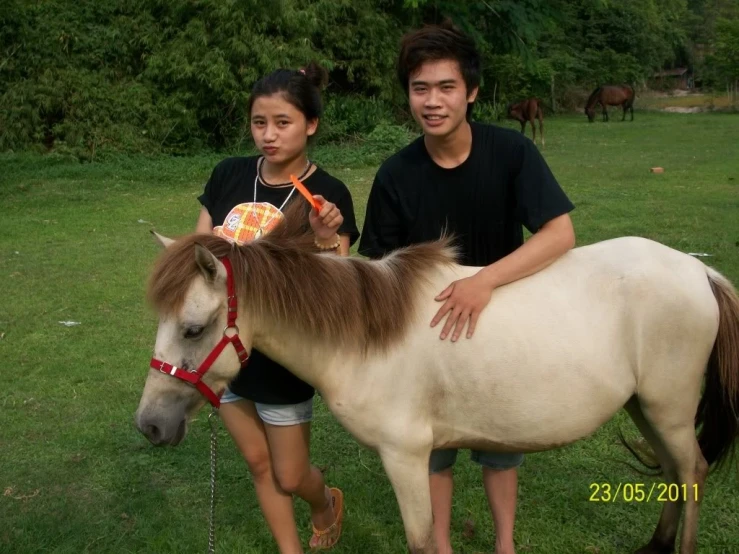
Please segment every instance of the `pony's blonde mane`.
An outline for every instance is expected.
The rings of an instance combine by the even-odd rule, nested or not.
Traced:
[[[449,237],[400,249],[378,262],[359,258],[342,258],[331,254],[319,253],[313,245],[313,236],[305,216],[304,203],[294,202],[285,211],[286,219],[269,234],[248,244],[238,246],[213,235],[194,234],[181,238],[166,249],[157,261],[149,283],[148,298],[159,313],[174,313],[180,310],[192,281],[200,272],[195,260],[195,245],[200,244],[219,258],[227,256],[232,264],[240,311],[245,310],[262,320],[267,319],[281,326],[290,324],[303,330],[310,336],[330,340],[333,344],[350,346],[365,352],[370,349],[384,349],[402,338],[414,313],[415,296],[423,282],[435,267],[456,262],[457,256]]]

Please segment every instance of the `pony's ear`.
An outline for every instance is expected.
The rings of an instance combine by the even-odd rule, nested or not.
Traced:
[[[221,278],[225,281],[226,277],[226,270],[223,264],[207,249],[201,245],[196,243],[195,246],[195,256],[197,266],[207,282],[212,283],[216,281],[216,279]]]
[[[155,239],[163,248],[167,248],[168,247],[175,242],[174,240],[166,237],[155,232],[156,231],[150,230],[151,234],[153,235]]]

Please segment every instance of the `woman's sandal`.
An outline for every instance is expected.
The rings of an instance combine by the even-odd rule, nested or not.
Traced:
[[[336,545],[340,537],[342,531],[343,509],[343,494],[341,490],[337,488],[330,488],[333,512],[335,516],[335,522],[324,530],[319,530],[313,525],[313,535],[310,540],[309,544],[311,551],[324,550],[329,549]],[[330,538],[328,545],[319,545],[317,544],[320,539],[328,535]]]

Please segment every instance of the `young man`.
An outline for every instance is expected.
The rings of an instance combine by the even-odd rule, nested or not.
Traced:
[[[575,238],[569,212],[574,208],[533,143],[519,132],[469,121],[469,114],[478,92],[480,77],[480,60],[474,41],[449,24],[429,26],[404,36],[398,63],[398,78],[408,95],[411,112],[424,134],[384,162],[378,171],[369,196],[358,253],[376,259],[397,248],[424,241],[438,239],[444,229],[456,235],[462,253],[462,264],[483,267],[475,276],[453,282],[436,297],[441,307],[429,325],[444,323],[439,334],[442,341],[450,335],[453,342],[473,335],[478,316],[494,295],[494,289],[543,269],[573,247]],[[483,467],[483,481],[496,528],[496,554],[514,553],[513,535],[517,493],[517,467],[522,463],[523,455],[472,451],[472,459]],[[451,553],[450,525],[453,482],[452,470],[457,450],[433,451],[430,462],[430,481],[435,537],[440,554]],[[522,225],[533,234],[524,244]]]

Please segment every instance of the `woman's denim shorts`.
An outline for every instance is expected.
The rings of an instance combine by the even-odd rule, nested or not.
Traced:
[[[287,426],[300,424],[312,421],[313,411],[313,398],[301,403],[281,405],[259,403],[255,402],[255,406],[258,414],[262,421],[269,424],[277,426]],[[221,398],[222,404],[238,401],[245,399],[230,391],[227,387]]]

